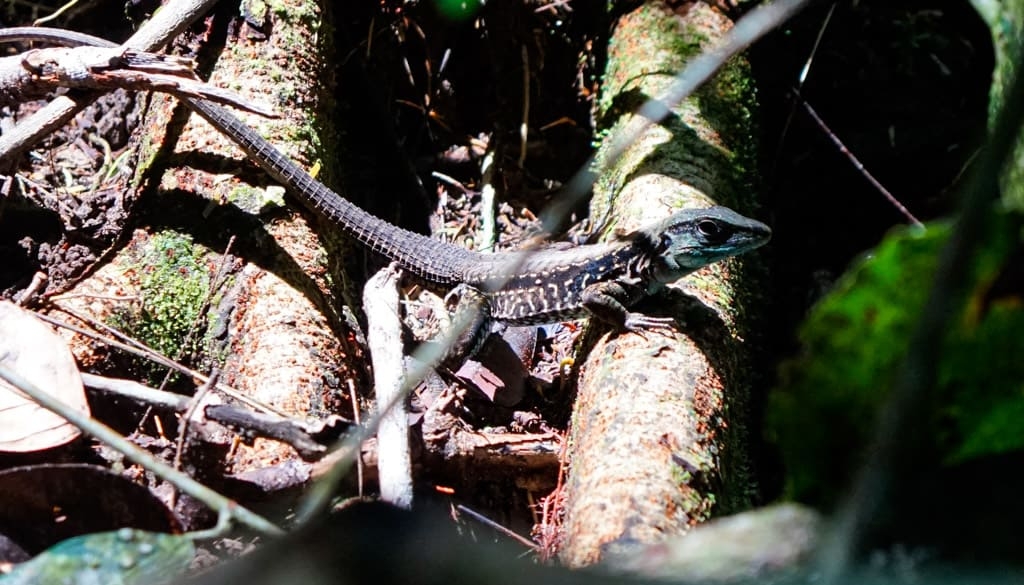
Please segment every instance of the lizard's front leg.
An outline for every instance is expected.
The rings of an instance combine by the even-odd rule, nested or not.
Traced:
[[[627,309],[644,296],[645,291],[640,286],[613,281],[594,283],[586,287],[581,295],[582,304],[593,316],[617,328],[637,332],[641,332],[646,329],[668,328],[675,323],[674,319],[666,317],[653,317],[637,312],[633,312]]]

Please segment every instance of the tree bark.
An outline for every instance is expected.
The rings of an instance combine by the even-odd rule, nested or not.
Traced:
[[[138,271],[138,249],[149,247],[153,234],[172,232],[187,234],[205,258],[211,282],[220,265],[227,267],[224,286],[212,292],[210,310],[199,316],[200,368],[221,363],[223,381],[279,411],[301,417],[351,412],[350,389],[360,387],[364,378],[351,332],[341,314],[342,296],[339,283],[347,282],[331,259],[344,256],[332,230],[318,230],[309,217],[284,206],[284,188],[273,184],[225,137],[196,115],[181,118],[189,111],[168,96],[153,95],[146,115],[138,187],[144,194],[138,211],[145,228],[106,266],[79,287],[78,291],[118,291],[142,295],[132,274]],[[315,129],[317,119],[330,109],[330,88],[323,81],[324,59],[332,35],[320,34],[323,18],[321,5],[307,0],[288,0],[272,5],[243,1],[244,24],[228,28],[223,14],[208,17],[206,44],[228,29],[209,81],[274,109],[281,117],[272,119],[235,112],[295,160],[307,166],[331,152]],[[254,448],[242,447],[228,465],[238,472],[296,457],[288,445],[257,439]],[[68,302],[101,318],[118,308],[96,299]],[[184,303],[170,286],[167,302],[170,306]]]
[[[596,341],[580,371],[578,396],[572,420],[561,557],[570,567],[596,563],[608,552],[664,539],[712,516],[749,507],[755,490],[747,450],[747,404],[751,383],[748,311],[759,303],[756,256],[710,266],[672,286],[667,297],[654,300],[681,324],[676,332],[651,331],[640,334],[607,332]],[[682,207],[706,207],[717,202],[748,214],[753,207],[753,91],[746,62],[735,58],[707,85],[677,107],[662,123],[651,126],[603,176],[596,187],[590,215],[603,225],[629,229]],[[614,130],[625,126],[641,100],[661,94],[688,59],[713,46],[732,24],[706,3],[689,3],[676,14],[667,10],[662,2],[650,2],[619,18],[611,43],[598,114],[599,125]]]

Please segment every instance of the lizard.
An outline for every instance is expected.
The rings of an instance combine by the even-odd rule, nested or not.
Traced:
[[[684,209],[630,233],[615,235],[610,242],[534,250],[490,253],[476,252],[401,228],[368,213],[319,182],[223,107],[206,100],[188,99],[188,106],[242,148],[256,163],[307,206],[371,250],[388,258],[423,282],[449,288],[464,284],[484,295],[492,319],[513,325],[532,325],[591,316],[628,331],[664,324],[662,320],[629,310],[637,301],[703,266],[753,250],[770,240],[770,227],[721,205],[703,209]]]
[[[207,100],[182,96],[182,102],[234,142],[259,166],[309,208],[369,249],[393,261],[421,281],[439,288],[467,287],[481,301],[485,318],[511,325],[532,325],[592,316],[621,330],[635,331],[668,326],[673,319],[648,316],[630,309],[641,299],[706,265],[753,250],[767,243],[772,234],[768,225],[721,206],[698,209],[685,209],[626,234],[618,234],[608,242],[534,250],[490,253],[476,252],[395,226],[369,213],[315,179],[227,109]],[[112,44],[96,37],[59,31],[48,36],[42,29],[30,29],[32,35],[63,44]]]

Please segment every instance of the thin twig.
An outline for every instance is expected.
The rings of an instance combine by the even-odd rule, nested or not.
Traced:
[[[38,18],[33,21],[33,26],[40,26],[49,22],[57,19],[70,9],[76,6],[79,0],[70,0],[52,13],[44,17]]]
[[[818,125],[837,148],[866,179],[915,227],[924,228],[923,223],[919,220],[887,189],[869,172],[863,164],[830,129],[818,115],[811,105],[797,93],[796,97],[807,113]]]
[[[0,378],[12,385],[42,406],[62,417],[85,433],[93,437],[119,452],[127,459],[143,467],[187,494],[222,514],[226,514],[241,523],[263,534],[276,536],[285,534],[279,527],[237,503],[225,497],[165,463],[126,439],[114,430],[69,406],[49,392],[43,390],[27,379],[0,363]]]
[[[271,109],[251,100],[246,100],[235,92],[203,82],[195,74],[193,60],[118,47],[80,46],[33,49],[19,55],[0,58],[0,76],[8,99],[19,100],[40,97],[59,89],[72,89],[110,91],[116,89],[131,91],[159,91],[182,97],[209,99],[239,109],[269,117],[277,117]]]
[[[398,287],[399,283],[399,270],[392,264],[373,275],[366,283],[363,293],[363,304],[368,324],[366,335],[371,357],[375,388],[378,404],[392,403],[392,396],[398,395],[402,398],[382,416],[378,433],[378,469],[381,499],[395,506],[408,509],[412,507],[413,491],[408,416],[402,384],[404,366],[403,361]]]
[[[89,105],[101,94],[96,92],[76,93],[73,98],[69,96],[59,96],[28,118],[24,119],[12,130],[0,134],[0,159],[6,159],[34,144],[67,123],[80,111]],[[156,51],[180,33],[199,17],[210,9],[217,0],[170,0],[122,46],[145,51]],[[33,27],[22,27],[17,30],[31,29]],[[117,45],[108,42],[107,46]]]
[[[802,68],[797,80],[798,91],[802,91],[803,87],[826,31],[830,23],[838,1],[833,0],[829,10],[819,29],[814,43]],[[781,129],[772,160],[771,168],[768,174],[770,181],[774,182],[779,160],[797,109],[797,100],[794,96],[790,103],[786,119]]]
[[[190,422],[208,394],[212,386],[215,386],[220,376],[220,369],[214,368],[211,372],[209,378],[196,392],[192,398],[188,408],[180,418],[181,422],[178,427],[178,437],[173,465],[175,469],[181,469],[181,462],[184,451]]]
[[[473,193],[474,192],[459,181],[452,177],[438,171],[432,171],[431,176],[443,182],[459,189],[462,193],[467,194]]]
[[[489,252],[494,250],[497,240],[497,197],[494,185],[495,165],[496,158],[495,154],[498,149],[499,137],[495,137],[481,161],[481,184],[480,219],[481,224],[479,250],[483,252]]]
[[[160,365],[173,369],[202,383],[208,379],[206,375],[186,367],[176,362],[143,344],[136,342],[142,347],[136,347],[119,341],[115,339],[37,312],[36,317],[57,327],[63,328],[107,344],[115,348],[152,361]],[[217,390],[256,409],[284,417],[288,417],[285,413],[251,398],[236,389],[224,384],[217,384]],[[78,315],[65,307],[54,305],[57,309],[94,326],[104,326],[97,322],[90,322],[86,317]]]
[[[479,513],[459,503],[455,508],[461,512],[468,515],[477,521],[509,537],[534,551],[538,551],[540,547],[538,544],[526,538]]]
[[[19,306],[26,306],[32,303],[36,297],[45,287],[49,277],[43,272],[37,271],[33,276],[29,285],[16,297],[16,301]]]
[[[314,421],[280,417],[272,414],[258,413],[231,404],[206,404],[203,413],[206,419],[233,429],[240,429],[243,433],[285,443],[293,447],[304,461],[314,461],[322,459],[328,448],[317,438],[328,432],[336,436],[354,424],[338,415],[330,415],[326,418]],[[155,389],[131,380],[109,378],[87,373],[81,373],[84,386],[93,391],[131,400],[147,406],[183,413],[194,403],[194,398]]]
[[[529,127],[530,95],[530,79],[529,56],[527,46],[524,44],[521,48],[521,55],[523,70],[523,101],[520,130],[520,151],[517,163],[519,168],[523,169],[527,153],[527,147]]]
[[[353,411],[353,421],[356,426],[361,425],[361,414],[355,384],[352,378],[347,378],[346,383],[348,387]],[[364,495],[364,466],[362,457],[356,457],[357,486],[357,494],[361,499]]]
[[[175,453],[172,464],[175,469],[180,470],[188,433],[189,429],[189,424],[198,409],[209,392],[212,385],[215,385],[220,375],[220,371],[217,367],[210,372],[210,377],[195,393],[186,411],[180,418]],[[178,491],[174,490],[169,497],[169,507],[172,509],[176,508],[178,499]]]

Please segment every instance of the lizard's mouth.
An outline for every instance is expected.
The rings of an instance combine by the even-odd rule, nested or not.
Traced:
[[[733,256],[737,256],[762,246],[770,240],[772,231],[765,225],[762,230],[746,230],[732,234],[727,241],[717,245],[696,245],[677,250],[670,254],[663,254],[654,264],[653,276],[655,280],[663,284],[672,282],[701,268]]]

